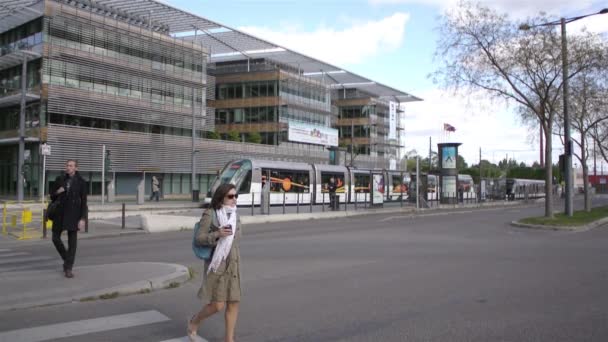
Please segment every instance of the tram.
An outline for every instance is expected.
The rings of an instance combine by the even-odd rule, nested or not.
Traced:
[[[220,184],[229,183],[236,185],[239,196],[236,204],[243,206],[259,206],[262,200],[261,192],[268,189],[270,205],[310,204],[330,204],[330,199],[328,186],[332,177],[337,187],[336,193],[341,203],[371,202],[370,186],[373,175],[382,175],[380,189],[384,201],[398,201],[407,199],[410,174],[406,172],[380,169],[363,169],[335,165],[317,164],[251,159],[241,159],[230,162],[224,167],[206,195],[205,204],[210,203],[212,194]]]

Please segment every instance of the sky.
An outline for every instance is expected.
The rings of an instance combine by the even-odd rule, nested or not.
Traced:
[[[466,96],[445,92],[427,76],[439,67],[433,58],[438,38],[437,29],[441,15],[455,6],[457,0],[197,0],[163,0],[167,3],[230,27],[238,29],[294,50],[333,64],[360,75],[411,94],[424,100],[407,104],[402,122],[405,128],[405,151],[416,150],[422,156],[428,155],[430,137],[435,151],[437,142],[448,141],[461,142],[460,153],[469,164],[478,163],[480,150],[483,159],[496,163],[506,157],[529,163],[539,160],[539,130],[531,131],[522,124],[514,112],[515,106],[500,102],[493,102],[483,93]],[[586,0],[485,0],[484,4],[517,18],[525,18],[541,11],[560,16],[573,16],[597,12],[608,6],[606,2]],[[594,32],[608,32],[608,14],[584,19],[568,25],[569,32],[580,30],[583,26]],[[564,151],[559,139],[554,138],[553,161]],[[442,133],[443,123],[449,123],[457,129],[448,137]]]

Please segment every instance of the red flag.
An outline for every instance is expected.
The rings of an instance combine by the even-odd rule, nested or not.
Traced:
[[[455,132],[456,130],[457,129],[453,126],[449,124],[445,123],[444,124],[444,130],[450,132]]]

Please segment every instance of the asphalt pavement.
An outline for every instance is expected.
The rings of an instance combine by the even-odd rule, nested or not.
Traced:
[[[243,264],[243,298],[237,331],[237,340],[248,341],[607,341],[608,337],[605,309],[608,305],[605,289],[608,284],[608,230],[605,226],[582,232],[541,231],[511,227],[509,221],[543,214],[543,204],[521,207],[429,211],[419,215],[392,213],[326,220],[245,225],[241,249]],[[201,305],[195,295],[200,283],[201,266],[190,250],[191,231],[80,240],[76,267],[133,262],[156,262],[185,265],[198,273],[194,279],[179,286],[139,295],[18,310],[0,313],[0,339],[20,333],[23,341],[177,341],[184,338],[186,320]],[[44,270],[50,265],[36,267],[35,257],[58,258],[50,243],[13,247],[4,254],[27,253],[10,257],[24,259],[12,265]],[[201,327],[200,334],[209,341],[221,341],[223,336],[223,317],[217,314]],[[606,198],[600,198],[596,204],[606,204]],[[63,286],[49,283],[50,288]]]

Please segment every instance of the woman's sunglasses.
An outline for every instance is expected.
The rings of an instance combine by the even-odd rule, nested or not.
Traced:
[[[238,194],[230,194],[226,195],[226,198],[229,199],[238,199]]]

